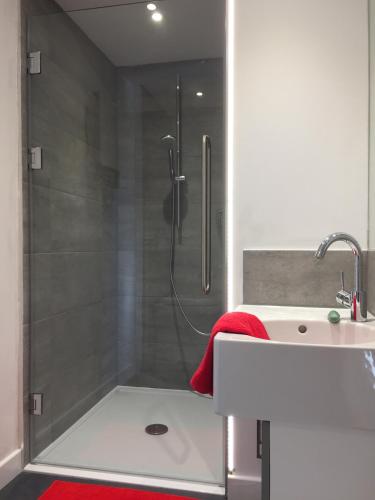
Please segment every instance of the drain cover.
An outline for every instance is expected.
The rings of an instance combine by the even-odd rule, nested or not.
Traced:
[[[168,428],[166,425],[162,424],[149,424],[145,429],[146,433],[150,434],[151,435],[160,435],[164,434],[168,432]]]

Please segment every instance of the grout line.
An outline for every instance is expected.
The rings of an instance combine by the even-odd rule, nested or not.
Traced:
[[[24,255],[32,256],[47,255],[72,255],[79,254],[77,255],[84,254],[95,254],[99,255],[104,254],[118,254],[118,250],[114,250],[90,251],[81,250],[83,251],[71,251],[68,250],[64,251],[45,252],[25,253]]]
[[[81,194],[76,193],[72,193],[68,191],[54,187],[50,186],[47,186],[43,184],[39,184],[34,182],[31,185],[33,189],[35,187],[44,189],[48,191],[54,191],[60,193],[62,193],[68,196],[79,198],[84,200],[88,200],[100,206],[111,205],[108,203],[104,202],[102,197],[98,199],[99,198],[96,198],[85,196]],[[110,189],[117,192],[118,188],[117,187],[113,187],[109,186],[108,189]],[[31,195],[31,204],[33,200],[33,195]],[[101,184],[99,187],[101,190],[103,187]],[[105,168],[107,167],[102,167]],[[103,186],[106,187],[108,186]]]
[[[67,309],[64,310],[43,318],[33,320],[33,318],[29,324],[31,325],[31,326],[39,323],[71,313],[77,312],[82,309],[89,308],[89,307],[98,305],[109,299],[116,299],[117,295],[113,295],[104,297],[98,301],[96,301],[75,306],[71,308]]]

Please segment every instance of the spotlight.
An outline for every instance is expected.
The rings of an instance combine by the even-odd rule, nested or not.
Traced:
[[[151,17],[152,17],[153,21],[157,22],[161,22],[163,18],[163,15],[159,12],[154,12]]]

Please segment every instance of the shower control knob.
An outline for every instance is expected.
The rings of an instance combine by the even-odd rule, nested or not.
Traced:
[[[176,176],[175,179],[175,183],[178,183],[185,182],[186,178],[186,177],[182,175],[180,176]]]

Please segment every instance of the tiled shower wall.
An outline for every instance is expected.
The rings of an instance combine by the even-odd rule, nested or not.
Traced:
[[[119,171],[120,175],[119,206],[119,310],[126,311],[119,324],[120,359],[130,359],[125,355],[130,348],[136,362],[136,374],[128,381],[126,369],[120,382],[143,386],[185,389],[189,387],[189,380],[202,355],[207,339],[193,332],[186,324],[172,296],[169,275],[171,206],[171,187],[168,164],[168,145],[159,140],[166,134],[176,135],[176,76],[180,73],[182,93],[182,172],[187,178],[182,190],[182,226],[176,238],[175,281],[186,311],[193,322],[199,329],[208,332],[223,309],[223,238],[224,182],[223,155],[223,66],[221,60],[206,60],[123,68],[118,69],[119,109]],[[201,290],[201,148],[202,134],[210,134],[212,142],[212,247],[213,282],[211,295],[204,297]],[[203,89],[205,96],[200,100],[194,93]]]
[[[31,324],[31,390],[44,394],[44,416],[32,418],[32,452],[34,456],[58,436],[117,383],[117,216],[116,193],[118,177],[116,151],[116,75],[114,67],[64,13],[29,17],[29,50],[42,50],[42,74],[30,77],[29,140],[31,145],[40,145],[43,149],[43,169],[29,174],[29,209],[31,229],[29,256],[31,267],[31,308],[29,317]]]

